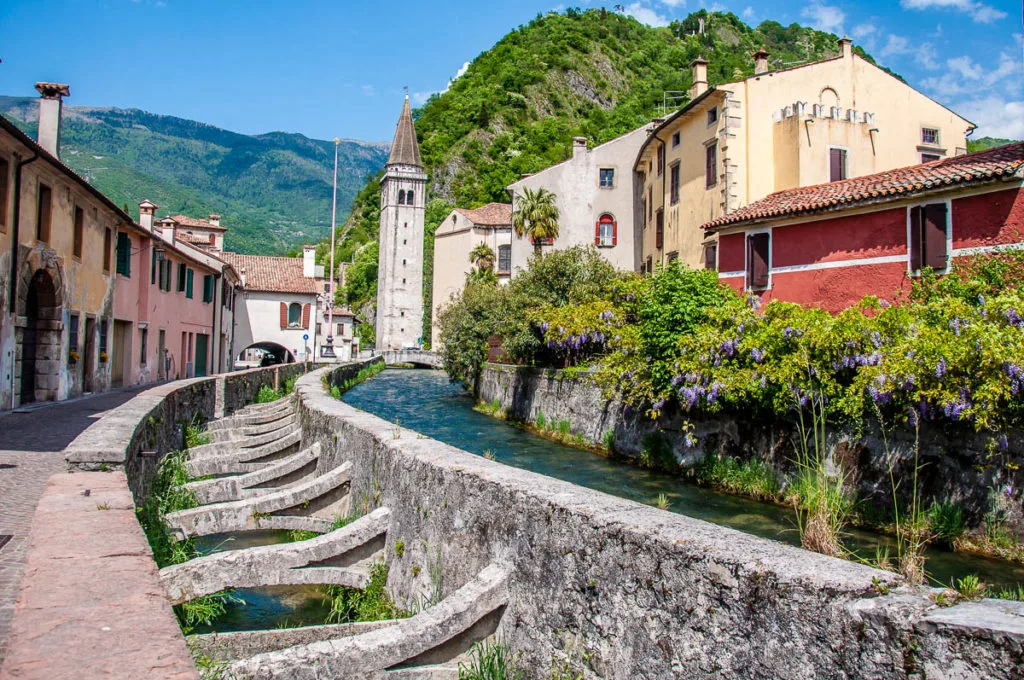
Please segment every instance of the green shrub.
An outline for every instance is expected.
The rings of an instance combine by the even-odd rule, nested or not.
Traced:
[[[255,403],[260,404],[273,402],[281,399],[283,395],[279,391],[268,385],[263,385],[258,392],[256,398]]]
[[[466,662],[459,662],[458,675],[459,680],[525,680],[525,675],[518,667],[515,655],[503,644],[497,641],[476,642],[469,652],[470,660]]]
[[[367,621],[376,621],[408,617],[409,613],[397,607],[386,590],[388,567],[384,562],[376,562],[370,568],[370,579],[365,588],[361,590],[336,585],[326,586],[325,591],[331,610],[328,623],[343,623]]]
[[[668,472],[677,472],[680,467],[671,447],[665,437],[659,432],[652,432],[645,435],[642,439],[642,447],[639,460],[641,467],[662,470]]]
[[[779,495],[780,487],[773,466],[759,460],[746,460],[741,463],[730,457],[710,452],[698,466],[696,472],[697,481],[706,485],[761,499],[774,499]]]
[[[965,536],[967,532],[967,525],[960,505],[950,500],[943,500],[932,505],[928,512],[928,519],[930,523],[931,530],[939,540],[951,547],[955,545],[957,541]]]
[[[539,429],[543,430],[547,429],[547,421],[543,412],[538,412],[536,419],[536,424]]]

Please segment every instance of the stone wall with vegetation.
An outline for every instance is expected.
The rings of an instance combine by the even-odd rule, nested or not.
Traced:
[[[609,454],[654,467],[677,468],[681,474],[696,473],[709,454],[742,462],[751,460],[767,463],[780,479],[793,473],[800,439],[799,425],[791,420],[741,417],[734,414],[690,415],[666,407],[655,420],[631,410],[618,399],[609,400],[585,373],[568,376],[559,370],[487,364],[481,374],[477,395],[488,411],[512,420],[535,425],[540,421],[553,432],[560,426],[581,443],[604,447]],[[1017,489],[1024,481],[1024,431],[1012,430],[1007,435],[1007,450],[997,452],[999,465],[995,465],[990,435],[961,427],[921,427],[919,440],[915,432],[906,428],[888,431],[884,439],[878,427],[869,423],[862,432],[839,430],[829,432],[828,453],[850,469],[860,498],[870,500],[883,515],[892,507],[891,461],[896,479],[909,479],[913,472],[915,445],[919,451],[919,490],[925,501],[951,501],[963,508],[971,525],[981,524],[990,510],[992,493],[1007,484]],[[1019,507],[1005,517],[1007,529],[1024,536],[1024,515]],[[900,488],[909,503],[910,483]],[[658,457],[671,456],[667,463]]]
[[[361,514],[381,505],[391,510],[386,548],[391,592],[406,606],[428,606],[456,590],[494,561],[511,567],[510,599],[501,616],[496,633],[520,658],[530,677],[547,677],[554,666],[600,678],[749,677],[906,677],[911,675],[1009,678],[1021,672],[1024,604],[989,600],[939,609],[924,590],[897,589],[899,576],[858,564],[819,555],[492,462],[438,442],[354,408],[331,396],[323,385],[323,369],[296,382],[304,445],[321,443],[323,471],[351,460],[353,511]]]
[[[282,389],[287,382],[309,371],[313,365],[306,362],[293,363],[229,373],[224,375],[223,413],[228,415],[245,406],[254,403],[261,388],[267,386],[277,390]]]

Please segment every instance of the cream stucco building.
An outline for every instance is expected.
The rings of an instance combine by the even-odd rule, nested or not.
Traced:
[[[500,283],[507,283],[511,275],[513,239],[511,222],[512,208],[511,204],[491,203],[476,209],[454,209],[438,227],[435,233],[433,269],[432,300],[433,307],[431,337],[431,348],[436,351],[439,347],[439,327],[437,322],[439,310],[465,286],[467,276],[474,266],[470,259],[471,252],[480,244],[486,244],[495,255],[494,271]]]
[[[634,271],[640,267],[641,242],[634,224],[635,187],[632,178],[633,164],[639,149],[647,139],[651,125],[647,125],[588,150],[586,137],[574,137],[572,158],[520,180],[506,187],[514,205],[525,189],[546,189],[555,195],[559,214],[559,236],[543,246],[562,249],[577,245],[594,244],[605,258],[618,269]],[[512,239],[512,268],[525,268],[535,246],[526,236]]]
[[[707,239],[699,226],[777,191],[869,174],[966,152],[966,136],[974,125],[853,52],[851,40],[840,39],[837,57],[783,70],[769,71],[767,51],[755,53],[755,74],[740,81],[708,87],[706,61],[694,60],[690,103],[657,125],[640,149],[633,167],[638,191],[636,218],[643,239],[641,271],[676,258],[694,267],[718,265],[714,237]]]

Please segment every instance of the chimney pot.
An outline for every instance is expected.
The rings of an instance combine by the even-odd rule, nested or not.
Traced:
[[[587,137],[573,137],[573,159],[585,156],[587,149]]]
[[[692,83],[690,91],[691,100],[696,98],[702,94],[708,89],[707,72],[707,62],[701,55],[690,64],[691,69]]]
[[[841,54],[843,58],[849,58],[853,56],[852,48],[853,44],[851,38],[845,36],[839,39],[838,39],[837,43],[841,50]]]
[[[220,226],[221,215],[217,214],[209,214],[208,221],[214,226]]]
[[[153,225],[155,212],[158,206],[150,201],[144,200],[139,205],[140,214],[139,223],[140,225],[149,231],[153,231]]]
[[[755,61],[754,74],[759,75],[768,72],[769,68],[768,63],[769,52],[762,48],[756,51],[753,56]]]
[[[304,245],[303,250],[303,276],[307,278],[311,278],[315,277],[315,271],[316,267],[315,262],[315,255],[316,247],[313,245]]]
[[[61,129],[62,107],[62,97],[70,95],[69,85],[60,83],[38,82],[35,86],[41,96],[40,103],[37,140],[39,145],[55,157],[59,158]]]

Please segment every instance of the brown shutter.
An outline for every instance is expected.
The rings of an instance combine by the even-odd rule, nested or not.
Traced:
[[[617,221],[613,220],[612,223],[612,244],[613,246],[617,245]]]
[[[601,220],[597,220],[595,223],[595,235],[594,242],[596,246],[599,246],[601,242]]]
[[[307,303],[303,305],[302,318],[302,326],[306,329],[310,329],[310,323],[311,305]]]
[[[830,149],[830,181],[833,182],[845,179],[845,165],[844,161],[845,151],[841,149]]]
[[[288,327],[288,305],[284,302],[280,302],[280,328],[284,329]]]
[[[716,263],[717,247],[716,245],[706,245],[704,252],[705,260],[704,265],[705,269],[711,270],[715,270],[717,265]]]
[[[751,288],[758,289],[768,288],[769,280],[769,262],[770,236],[767,232],[749,235],[749,242],[748,283]]]
[[[923,224],[924,260],[923,264],[939,271],[945,270],[947,265],[947,207],[945,203],[938,203],[925,206],[923,210],[924,217]]]
[[[914,207],[910,209],[910,270],[916,271],[921,269],[923,260],[922,253],[922,237],[923,209],[920,207]]]
[[[656,217],[656,248],[660,249],[663,248],[664,240],[664,214],[662,210],[658,210]]]

